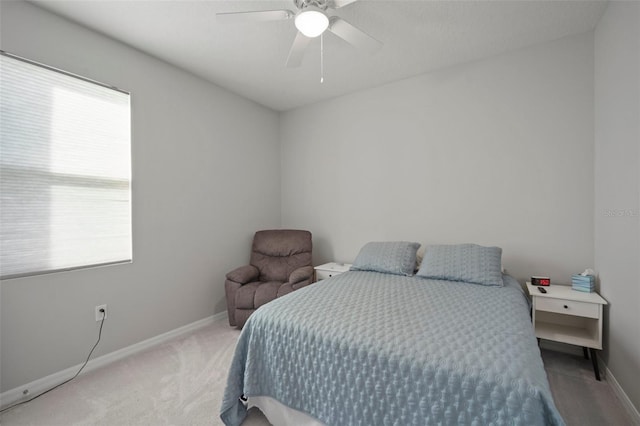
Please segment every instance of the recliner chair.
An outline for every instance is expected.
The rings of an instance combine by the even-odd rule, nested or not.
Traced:
[[[256,309],[268,302],[312,283],[313,279],[312,252],[312,235],[309,231],[299,230],[263,230],[255,233],[253,241],[250,264],[235,269],[226,275],[225,288],[229,325],[242,328],[249,317]]]

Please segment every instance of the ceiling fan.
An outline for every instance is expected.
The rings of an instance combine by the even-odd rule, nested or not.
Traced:
[[[289,10],[274,10],[216,13],[218,21],[233,22],[252,22],[285,20],[293,18],[298,32],[294,40],[286,62],[287,67],[300,67],[306,48],[312,39],[321,35],[327,30],[354,46],[372,53],[381,47],[382,43],[338,16],[330,16],[326,11],[337,9],[352,3],[358,0],[292,0],[298,11],[296,12]]]

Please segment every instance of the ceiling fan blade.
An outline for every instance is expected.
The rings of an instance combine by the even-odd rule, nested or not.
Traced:
[[[216,16],[216,20],[220,22],[254,22],[273,21],[290,19],[296,14],[289,10],[268,10],[266,11],[231,12],[217,13]]]
[[[294,68],[300,66],[305,52],[307,47],[311,40],[312,39],[305,36],[300,32],[298,32],[295,38],[289,53],[286,66],[290,68]]]
[[[355,2],[358,0],[333,0],[333,8],[340,8]]]
[[[335,16],[330,18],[330,23],[328,30],[357,48],[363,49],[372,54],[382,47],[382,43],[354,26],[343,19]]]

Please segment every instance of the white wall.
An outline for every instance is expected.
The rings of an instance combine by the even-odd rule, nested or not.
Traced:
[[[601,295],[610,302],[605,311],[605,338],[603,355],[606,363],[636,408],[640,410],[640,308],[640,70],[640,4],[636,2],[610,2],[595,31],[595,265],[599,274]]]
[[[280,194],[277,114],[194,76],[26,3],[2,1],[1,45],[4,50],[125,89],[132,93],[133,215],[133,263],[129,264],[3,281],[1,285],[1,390],[5,391],[82,362],[97,337],[98,324],[94,319],[94,305],[107,303],[109,312],[101,342],[94,356],[110,352],[223,311],[224,307],[224,272],[247,261],[253,232],[257,229],[280,226]]]
[[[469,242],[502,246],[504,267],[521,281],[533,274],[550,274],[553,281],[569,283],[571,274],[593,267],[593,34],[589,33],[438,71],[284,113],[281,117],[282,193],[282,226],[313,229],[315,263],[331,260],[352,261],[363,244],[373,240],[414,240],[424,244]]]

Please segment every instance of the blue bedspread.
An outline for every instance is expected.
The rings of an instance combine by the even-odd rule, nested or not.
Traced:
[[[253,314],[241,333],[229,374],[220,416],[226,425],[239,425],[247,414],[239,396],[269,396],[292,408],[302,411],[328,425],[560,425],[564,423],[554,404],[532,327],[526,298],[517,282],[505,276],[505,287],[490,287],[458,282],[443,281],[370,272],[347,272],[295,292],[266,304]]]

